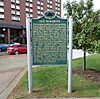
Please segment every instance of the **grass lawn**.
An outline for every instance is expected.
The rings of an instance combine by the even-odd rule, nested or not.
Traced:
[[[81,77],[77,75],[73,75],[73,79],[72,77],[73,83],[73,92],[72,94],[68,94],[67,91],[67,66],[40,66],[42,67],[33,68],[32,73],[34,74],[32,75],[33,81],[33,90],[34,90],[32,94],[30,96],[28,93],[28,81],[27,72],[21,80],[20,82],[13,91],[10,95],[8,99],[21,99],[27,97],[28,99],[31,98],[49,98],[72,97],[100,97],[100,83],[89,81],[91,80],[86,80],[86,79]],[[92,55],[87,57],[87,68],[90,68],[95,69],[100,71],[100,55]],[[73,60],[73,68],[77,68],[82,67],[83,59],[84,58],[79,58],[81,59],[77,59]]]

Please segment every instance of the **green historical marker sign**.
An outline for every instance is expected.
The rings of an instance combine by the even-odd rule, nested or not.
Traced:
[[[61,19],[55,15],[56,14],[52,11],[48,11],[46,12],[45,12],[44,16],[40,17],[42,18],[36,19],[32,19],[32,42],[33,58],[33,65],[54,65],[63,64],[67,64],[67,20],[65,19]]]

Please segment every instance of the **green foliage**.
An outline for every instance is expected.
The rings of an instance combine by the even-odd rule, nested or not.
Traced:
[[[88,51],[93,53],[96,52],[100,52],[100,51],[97,50],[100,50],[100,44],[99,46],[100,42],[99,44],[100,40],[99,42],[100,38],[100,22],[99,24],[100,20],[100,10],[94,12],[93,9],[93,0],[87,0],[86,4],[84,1],[85,0],[81,0],[79,3],[75,2],[71,2],[67,1],[65,5],[64,3],[64,8],[66,11],[66,15],[69,16],[73,16],[74,22],[74,32],[73,37],[74,47],[75,45],[77,49],[78,48],[84,49],[85,47],[86,51]]]
[[[69,18],[69,16],[73,16],[74,23],[74,27],[73,42],[74,47],[78,49],[82,49],[84,52],[84,57],[83,68],[85,71],[86,67],[86,51],[88,51],[90,53],[100,53],[100,10],[94,12],[93,9],[93,0],[87,0],[85,4],[84,0],[80,0],[80,1],[78,4],[75,0],[75,2],[71,2],[68,0],[64,5],[65,11],[66,9],[66,13],[65,16],[66,14]]]

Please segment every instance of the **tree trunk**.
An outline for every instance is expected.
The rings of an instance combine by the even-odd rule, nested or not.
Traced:
[[[86,70],[86,47],[84,47],[84,57],[83,66],[83,70]]]

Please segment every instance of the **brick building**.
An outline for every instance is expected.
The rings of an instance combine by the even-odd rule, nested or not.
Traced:
[[[0,0],[0,43],[5,43],[16,42],[25,43],[26,41],[25,42],[26,38],[25,40],[26,34],[26,16],[35,18],[42,16],[45,11],[47,10],[51,10],[55,11],[55,13],[59,16],[61,16],[61,0]]]

